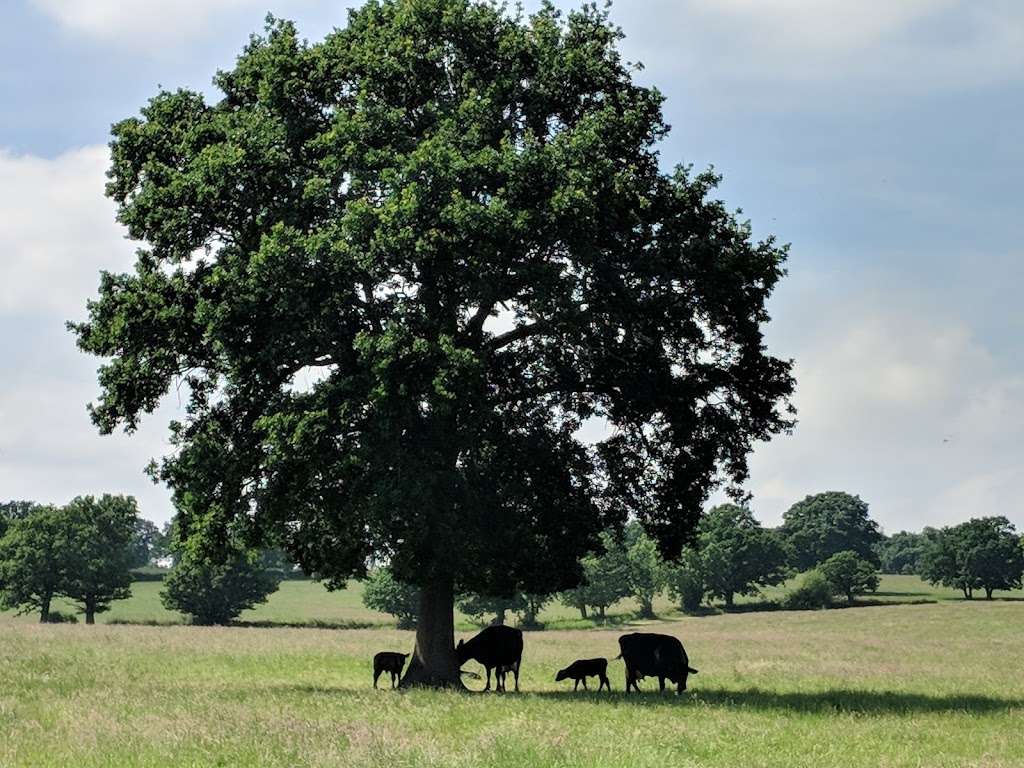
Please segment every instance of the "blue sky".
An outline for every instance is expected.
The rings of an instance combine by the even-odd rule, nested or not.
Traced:
[[[769,525],[805,494],[837,488],[860,494],[887,531],[951,523],[980,514],[1004,514],[1024,527],[1018,488],[1024,477],[1024,318],[1019,295],[1024,278],[1024,4],[1012,0],[619,0],[612,16],[624,29],[626,58],[646,64],[639,78],[662,89],[672,133],[661,149],[664,162],[715,166],[725,177],[720,196],[732,207],[742,207],[758,235],[773,233],[792,246],[790,273],[771,303],[770,350],[797,361],[799,424],[794,434],[758,448],[752,460],[753,510]],[[174,392],[135,435],[98,436],[89,423],[84,404],[96,396],[95,360],[78,354],[62,322],[82,317],[85,300],[95,291],[98,269],[128,269],[133,249],[113,221],[113,208],[102,196],[109,124],[136,112],[158,86],[209,89],[214,70],[228,66],[268,11],[297,21],[303,35],[314,40],[345,20],[346,2],[315,0],[6,0],[0,43],[0,342],[6,364],[0,383],[0,497],[62,502],[79,493],[126,492],[138,495],[145,515],[160,522],[172,514],[166,492],[142,476],[142,466],[166,450],[165,423],[179,411]]]

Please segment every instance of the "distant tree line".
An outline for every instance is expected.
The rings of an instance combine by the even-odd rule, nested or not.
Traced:
[[[579,560],[584,580],[575,589],[548,595],[520,592],[504,596],[462,595],[457,604],[460,611],[478,624],[502,624],[514,620],[522,627],[538,627],[540,609],[554,599],[578,610],[581,619],[605,620],[609,608],[624,599],[634,600],[638,617],[653,617],[655,597],[666,592],[683,612],[697,612],[712,601],[721,601],[728,611],[739,596],[756,597],[763,588],[780,585],[801,572],[801,579],[779,602],[779,607],[795,609],[827,608],[838,602],[852,605],[858,596],[877,591],[881,573],[915,574],[930,582],[961,590],[968,600],[978,590],[991,597],[993,591],[1020,588],[1024,561],[1024,544],[1008,519],[1000,517],[975,519],[954,527],[884,536],[870,516],[868,504],[856,495],[832,491],[809,496],[791,507],[776,530],[760,526],[749,507],[733,504],[717,505],[702,516],[693,541],[676,561],[663,560],[654,542],[637,523],[630,523],[620,536],[608,530],[600,535],[600,548]],[[366,606],[396,616],[400,627],[415,627],[419,593],[395,579],[387,568],[376,568],[363,587]]]

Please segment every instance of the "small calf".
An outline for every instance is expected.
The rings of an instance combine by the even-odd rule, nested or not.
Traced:
[[[604,686],[610,691],[610,682],[607,676],[607,658],[595,658],[584,660],[578,660],[558,672],[555,679],[558,682],[567,679],[574,679],[574,691],[578,689],[578,685],[582,682],[584,689],[587,690],[586,678],[592,676],[599,678],[599,692]]]
[[[405,660],[409,654],[405,653],[389,652],[378,652],[373,659],[374,675],[373,686],[376,690],[379,676],[385,672],[390,673],[391,678],[392,688],[396,687],[404,666]]]

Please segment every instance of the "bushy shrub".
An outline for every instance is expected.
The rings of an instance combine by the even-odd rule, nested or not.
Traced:
[[[799,585],[788,593],[783,601],[783,608],[790,610],[811,610],[829,608],[832,604],[833,587],[828,580],[816,569],[805,574]]]
[[[262,569],[258,553],[242,549],[238,549],[228,554],[224,562],[216,563],[203,560],[187,552],[165,580],[160,600],[167,609],[181,612],[190,616],[194,624],[204,625],[227,624],[244,610],[266,601],[267,597],[278,589],[280,576]]]
[[[416,627],[420,602],[420,588],[397,580],[388,568],[382,567],[371,572],[364,583],[362,599],[365,606],[373,610],[396,616],[398,629],[412,629]]]

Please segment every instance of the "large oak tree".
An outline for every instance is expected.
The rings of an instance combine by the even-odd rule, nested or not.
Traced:
[[[713,198],[714,174],[661,169],[656,147],[666,133],[659,92],[636,84],[605,12],[589,7],[564,17],[549,6],[529,17],[470,0],[377,0],[349,13],[348,24],[315,45],[300,41],[292,24],[273,21],[214,82],[223,95],[214,103],[191,91],[160,92],[136,116],[114,126],[109,191],[132,238],[144,242],[133,274],[104,274],[87,321],[73,326],[82,350],[108,357],[99,374],[102,394],[92,413],[101,432],[133,427],[179,381],[188,395],[187,417],[171,428],[176,451],[154,471],[173,489],[181,534],[193,548],[211,553],[241,530],[284,546],[305,570],[335,585],[364,573],[371,556],[423,590],[415,653],[404,683],[459,684],[453,647],[453,594],[549,592],[578,583],[580,555],[596,547],[598,531],[636,517],[670,557],[688,540],[710,488],[745,479],[750,445],[789,427],[790,364],[767,354],[762,337],[766,301],[783,272],[785,248],[752,240],[750,229]],[[592,445],[579,439],[580,426],[594,416],[612,425],[606,439]]]

